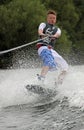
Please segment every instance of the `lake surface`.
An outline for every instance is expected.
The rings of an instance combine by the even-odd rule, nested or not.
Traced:
[[[36,75],[36,74],[41,72],[40,68],[35,69],[12,69],[0,70],[0,130],[84,130],[84,67],[83,65],[81,66],[70,66],[69,72],[64,81],[62,85],[56,86],[54,84],[55,78],[57,78],[59,72],[53,71],[55,72],[49,72],[47,76],[44,84],[46,89],[49,88],[53,91],[57,91],[56,96],[50,97],[48,98],[44,96],[42,97],[41,95],[33,93],[27,91],[25,87],[28,84],[36,84],[38,83]]]

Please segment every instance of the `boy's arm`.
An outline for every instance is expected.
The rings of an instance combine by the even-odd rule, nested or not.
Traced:
[[[41,36],[45,36],[45,34],[44,34],[42,29],[38,29],[38,35]]]
[[[44,27],[45,29],[46,24],[45,23],[41,23],[39,26],[38,31],[38,35],[40,36],[44,36],[45,34],[43,32]]]
[[[58,28],[57,32],[53,35],[51,36],[54,38],[59,38],[61,35],[61,30]]]

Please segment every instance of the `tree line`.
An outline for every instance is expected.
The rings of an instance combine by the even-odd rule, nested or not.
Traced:
[[[57,21],[56,26],[58,26],[60,27],[62,31],[62,35],[56,44],[56,49],[60,52],[67,56],[72,57],[71,53],[72,54],[75,54],[75,56],[80,57],[79,58],[84,56],[84,35],[83,37],[84,31],[84,20],[83,16],[84,12],[84,1],[82,0],[30,0],[0,0],[0,51],[12,48],[13,47],[15,47],[37,39],[37,32],[38,26],[40,23],[41,22],[45,22],[46,20],[46,13],[48,9],[54,9],[57,13]]]

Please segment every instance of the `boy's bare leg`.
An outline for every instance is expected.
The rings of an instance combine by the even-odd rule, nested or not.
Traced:
[[[58,77],[58,83],[61,84],[62,84],[65,77],[67,73],[67,71],[62,71]]]
[[[43,66],[41,72],[40,76],[39,74],[37,74],[39,81],[42,81],[43,82],[47,73],[49,69],[49,67],[47,66]]]
[[[44,66],[42,67],[41,76],[44,76],[44,78],[47,73],[49,69],[49,67],[48,66]]]

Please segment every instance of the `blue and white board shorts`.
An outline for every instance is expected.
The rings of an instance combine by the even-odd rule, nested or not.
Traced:
[[[38,49],[38,54],[42,59],[44,67],[45,66],[49,66],[50,68],[50,70],[55,70],[59,68],[62,70],[68,71],[68,66],[67,62],[63,59],[63,57],[59,55],[56,51],[52,49],[48,49],[48,47],[47,46],[43,46]]]
[[[43,62],[44,67],[45,66],[49,66],[51,68],[56,68],[56,64],[54,60],[54,56],[53,58],[52,53],[50,49],[43,49],[43,50],[40,55],[41,58]]]

